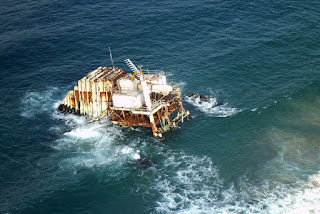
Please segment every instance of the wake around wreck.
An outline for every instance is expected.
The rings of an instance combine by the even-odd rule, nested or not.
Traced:
[[[110,116],[112,123],[121,125],[125,127],[147,127],[151,128],[154,136],[158,137],[162,137],[164,132],[166,132],[177,127],[179,122],[183,122],[185,118],[190,116],[189,111],[185,110],[182,103],[180,89],[179,85],[175,83],[171,85],[167,84],[167,81],[163,71],[159,70],[143,70],[141,65],[139,69],[132,63],[130,59],[126,59],[125,62],[133,72],[133,74],[121,69],[115,68],[100,67],[86,75],[86,76],[79,80],[77,85],[66,96],[58,108],[60,111],[73,114],[89,116],[92,122],[99,120],[108,115]]]

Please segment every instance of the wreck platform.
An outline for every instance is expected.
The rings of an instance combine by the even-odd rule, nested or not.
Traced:
[[[127,127],[147,127],[151,128],[154,136],[162,137],[164,132],[166,132],[177,127],[179,122],[183,122],[185,118],[190,116],[190,112],[184,109],[181,98],[180,87],[176,84],[168,84],[163,71],[157,70],[143,70],[141,65],[137,67],[128,59],[125,61],[133,73],[130,73],[124,70],[116,68],[100,67],[89,73],[77,82],[73,90],[70,90],[57,109],[63,112],[91,117],[91,121],[96,121],[101,119],[106,116],[110,117],[112,123]]]

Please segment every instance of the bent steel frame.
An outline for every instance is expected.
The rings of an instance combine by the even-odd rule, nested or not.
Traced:
[[[125,61],[135,73],[131,74],[121,69],[115,68],[100,67],[89,73],[78,82],[74,89],[69,92],[61,103],[58,108],[62,112],[91,117],[91,122],[99,120],[108,115],[113,123],[126,127],[146,127],[151,128],[154,136],[162,137],[163,133],[176,128],[180,122],[183,122],[185,118],[190,116],[189,111],[185,110],[182,103],[179,84],[170,85],[166,83],[166,78],[163,72],[152,73],[148,72],[144,74],[139,65],[139,71],[128,58]]]

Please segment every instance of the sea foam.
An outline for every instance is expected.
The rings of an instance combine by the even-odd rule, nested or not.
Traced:
[[[236,108],[229,107],[228,103],[226,102],[221,105],[220,105],[215,97],[210,97],[209,101],[201,101],[199,97],[195,98],[186,96],[185,99],[186,101],[196,107],[196,108],[204,113],[209,116],[220,117],[226,117],[234,115],[241,111]]]
[[[49,113],[54,109],[56,109],[57,104],[58,100],[55,99],[55,98],[59,92],[59,89],[55,87],[53,87],[41,92],[36,92],[32,91],[26,92],[24,96],[21,99],[21,106],[20,108],[21,112],[21,116],[28,118],[31,118],[38,114]]]
[[[315,175],[310,177],[308,181],[299,180],[293,185],[265,178],[259,183],[253,182],[245,177],[240,178],[237,189],[233,183],[226,184],[219,174],[219,170],[213,165],[212,161],[209,157],[189,155],[182,152],[176,153],[168,150],[163,168],[152,172],[157,175],[152,187],[160,196],[157,201],[154,213],[267,213],[320,213],[320,174]]]

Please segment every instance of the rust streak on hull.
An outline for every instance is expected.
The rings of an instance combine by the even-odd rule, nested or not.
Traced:
[[[144,127],[151,128],[154,136],[162,137],[163,133],[173,128],[176,128],[178,123],[184,120],[184,118],[190,116],[189,112],[183,108],[179,85],[168,85],[165,76],[162,71],[156,71],[150,74],[150,70],[144,74],[140,66],[140,71],[133,74],[118,68],[99,67],[82,78],[74,88],[74,90],[70,90],[57,109],[63,112],[86,116],[92,118],[92,122],[98,120],[108,115],[113,123],[127,127]],[[137,68],[132,64],[135,70]],[[128,66],[133,69],[131,65]]]

